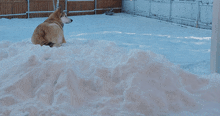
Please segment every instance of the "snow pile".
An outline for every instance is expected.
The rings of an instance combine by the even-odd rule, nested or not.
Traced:
[[[67,41],[69,42],[58,48],[52,48],[45,46],[34,45],[29,41],[24,41],[15,43],[4,41],[0,41],[0,115],[5,116],[41,116],[45,115],[49,116],[54,115],[58,116],[88,115],[128,115],[126,116],[140,115],[153,116],[180,113],[184,111],[189,111],[193,113],[200,111],[203,106],[201,103],[203,100],[220,103],[218,96],[220,96],[219,87],[219,82],[209,80],[204,78],[200,78],[195,75],[188,73],[166,60],[162,55],[158,55],[150,51],[134,50],[126,50],[119,47],[113,42],[98,40],[92,40],[88,41],[82,40]],[[214,84],[210,82],[215,82],[214,86],[209,86]]]
[[[112,41],[116,43],[116,45],[123,47],[126,49],[141,49],[145,51],[149,50],[157,54],[162,54],[171,62],[178,65],[183,69],[188,71],[194,74],[199,75],[210,74],[210,57],[211,35],[211,30],[206,30],[197,28],[187,27],[182,27],[177,24],[173,24],[157,20],[139,16],[134,16],[127,14],[121,13],[117,13],[112,17],[105,15],[94,15],[74,16],[70,17],[74,21],[69,24],[64,26],[64,34],[65,38],[81,39],[86,40],[103,40]],[[29,39],[32,35],[35,28],[41,23],[46,20],[47,16],[43,18],[17,19],[0,19],[0,30],[1,36],[0,41],[6,40],[7,41],[19,42],[25,39]]]

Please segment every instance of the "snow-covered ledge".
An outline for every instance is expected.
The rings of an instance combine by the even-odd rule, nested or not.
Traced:
[[[211,51],[210,56],[211,54],[210,62],[210,66],[212,74],[213,73],[220,73],[220,0],[214,0],[213,3],[213,11],[212,28],[212,32],[211,47]]]

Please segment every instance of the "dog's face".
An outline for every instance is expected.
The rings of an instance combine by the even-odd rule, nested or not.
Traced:
[[[66,13],[62,11],[64,10],[62,8],[61,5],[55,12],[50,15],[50,17],[55,17],[61,19],[61,22],[65,24],[71,23],[73,20],[67,17]]]
[[[66,13],[62,12],[61,15],[61,19],[62,23],[63,23],[67,24],[72,22],[73,20],[67,17]]]

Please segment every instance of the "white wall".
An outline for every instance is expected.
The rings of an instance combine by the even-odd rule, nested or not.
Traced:
[[[198,18],[198,26],[202,28],[206,28],[211,29],[212,17],[212,4],[212,0],[200,0],[200,4],[198,1],[177,1],[179,0],[172,1],[172,6],[170,0],[123,0],[122,7],[123,5],[123,11],[129,13],[137,15],[147,16],[148,17],[157,18],[163,20],[167,20],[177,23],[179,23],[192,26],[196,26],[197,22],[196,22]],[[170,16],[172,20],[169,20]]]

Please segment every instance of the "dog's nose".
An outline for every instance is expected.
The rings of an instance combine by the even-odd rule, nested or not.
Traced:
[[[73,21],[71,18],[71,23]]]

